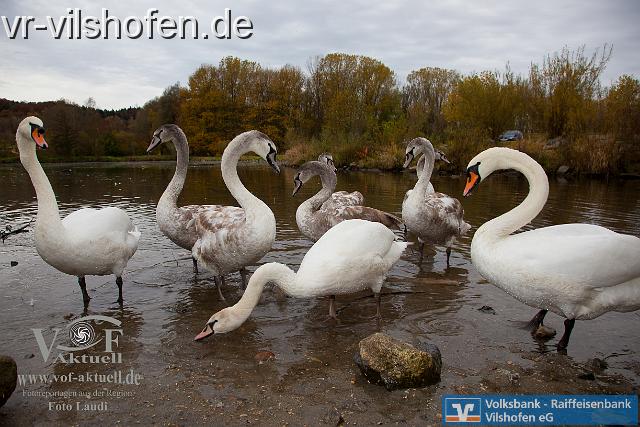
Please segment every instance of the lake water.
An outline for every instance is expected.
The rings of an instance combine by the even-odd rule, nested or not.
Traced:
[[[155,205],[174,172],[173,162],[156,163],[45,165],[63,215],[81,207],[116,206],[126,210],[142,233],[139,249],[130,262],[124,277],[124,307],[118,307],[114,277],[86,277],[91,301],[87,314],[111,316],[121,321],[124,334],[119,340],[122,364],[69,365],[53,360],[43,361],[32,329],[40,329],[49,344],[56,328],[64,329],[70,320],[82,316],[82,298],[75,278],[56,271],[41,260],[34,249],[33,231],[9,237],[0,249],[0,353],[15,357],[21,374],[56,374],[109,373],[116,369],[144,376],[137,386],[77,382],[20,385],[0,413],[0,424],[21,425],[54,422],[73,424],[155,423],[184,425],[207,422],[289,424],[350,423],[439,423],[440,396],[445,393],[500,391],[522,392],[633,392],[640,382],[639,313],[609,313],[593,321],[577,322],[566,356],[556,354],[554,346],[562,332],[562,319],[549,313],[545,323],[558,329],[558,336],[545,344],[536,341],[516,323],[530,319],[537,311],[520,303],[482,279],[470,262],[469,248],[473,232],[484,222],[512,208],[524,198],[529,188],[523,177],[509,174],[490,177],[471,198],[462,200],[463,177],[434,177],[434,188],[459,198],[464,204],[465,218],[474,228],[454,246],[449,270],[443,248],[427,248],[422,263],[418,254],[409,249],[392,270],[383,289],[381,324],[372,319],[376,303],[368,292],[337,298],[340,323],[327,322],[328,299],[290,299],[268,288],[248,321],[239,330],[198,343],[192,341],[211,314],[223,308],[209,272],[194,275],[188,252],[177,247],[160,233],[155,222]],[[640,235],[640,181],[558,180],[551,177],[549,203],[530,227],[572,222],[596,223],[622,233]],[[358,341],[378,330],[409,342],[431,341],[441,349],[444,365],[441,384],[423,389],[391,392],[365,382],[352,360]],[[277,242],[260,263],[278,261],[296,269],[311,243],[298,232],[294,214],[299,203],[319,189],[319,181],[310,181],[296,197],[290,197],[295,169],[285,167],[279,176],[261,161],[240,164],[239,173],[246,187],[273,208],[277,221]],[[414,173],[339,172],[337,189],[363,192],[367,205],[400,215],[403,194],[415,184]],[[36,216],[37,206],[31,182],[20,165],[0,166],[0,226],[20,223]],[[192,165],[180,204],[236,204],[222,182],[219,165]],[[89,401],[104,402],[109,408],[84,411],[51,409],[48,402],[87,402],[87,398],[46,394],[48,392],[95,393]],[[592,380],[576,377],[594,357],[606,360],[609,368]],[[241,298],[240,275],[229,275],[224,292],[231,304]],[[273,352],[276,359],[259,364],[254,356],[261,351]],[[481,306],[493,307],[495,314],[478,311]]]

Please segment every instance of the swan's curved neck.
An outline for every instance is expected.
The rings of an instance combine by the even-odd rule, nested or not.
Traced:
[[[171,209],[177,209],[177,201],[182,191],[186,178],[189,161],[189,149],[186,137],[182,131],[176,133],[173,142],[177,155],[176,169],[172,179],[165,190],[157,206],[167,206]]]
[[[41,165],[38,160],[35,152],[35,148],[26,152],[20,151],[20,160],[23,166],[29,175],[35,190],[38,204],[38,209],[36,221],[36,227],[41,229],[45,228],[49,229],[48,233],[52,233],[57,232],[63,229],[59,213],[58,206],[54,192],[48,179]],[[18,138],[24,138],[19,135]]]
[[[434,152],[425,148],[423,151],[424,155],[424,164],[414,189],[424,193],[428,188],[433,171],[435,162]]]
[[[527,179],[529,183],[529,192],[527,196],[521,204],[504,214],[484,224],[477,230],[476,234],[489,233],[498,238],[502,238],[507,236],[524,226],[533,220],[543,208],[548,198],[549,186],[547,177],[542,167],[536,162],[528,156],[520,152],[514,151],[507,154],[503,154],[497,165],[496,170],[503,169],[513,169],[522,173]]]
[[[265,208],[269,209],[265,203],[250,192],[246,188],[241,182],[237,173],[237,165],[240,157],[249,150],[242,150],[240,146],[233,146],[230,144],[223,152],[221,163],[222,176],[225,184],[233,196],[244,210],[247,217],[252,216],[256,209]]]
[[[319,210],[323,203],[329,199],[335,190],[337,183],[337,179],[336,174],[328,170],[324,170],[319,173],[322,185],[322,189],[313,196],[308,199],[304,203],[305,207],[306,207],[312,211],[316,211]]]
[[[278,286],[287,294],[295,294],[295,286],[296,273],[284,264],[276,263],[268,263],[258,268],[251,277],[244,293],[241,298],[235,305],[231,307],[231,310],[239,313],[244,317],[243,321],[247,319],[252,311],[258,303],[264,287],[268,283],[272,283]]]

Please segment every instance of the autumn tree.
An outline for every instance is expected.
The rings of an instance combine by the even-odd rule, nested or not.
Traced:
[[[402,90],[402,104],[410,127],[413,131],[428,135],[441,134],[446,126],[443,110],[444,104],[458,83],[461,77],[459,73],[453,70],[438,68],[426,67],[411,72],[407,77],[407,81]]]

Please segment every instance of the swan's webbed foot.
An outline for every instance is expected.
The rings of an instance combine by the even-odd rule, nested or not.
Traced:
[[[450,266],[450,263],[451,247],[447,247],[446,250],[446,264],[447,270]]]
[[[564,327],[565,327],[563,335],[557,345],[558,352],[566,353],[566,351],[572,330],[575,324],[575,319],[566,319],[564,322]]]
[[[123,303],[122,287],[123,281],[121,277],[116,277],[116,283],[118,287],[119,295],[117,301],[121,306]]]
[[[543,309],[541,309],[531,320],[523,326],[523,328],[529,330],[533,333],[537,330],[539,326],[543,325],[543,321],[548,311],[549,310]]]
[[[90,297],[86,289],[86,284],[85,277],[83,276],[79,276],[78,279],[78,283],[81,289],[83,298],[84,308],[86,309],[88,306],[91,298]]]
[[[222,292],[221,288],[224,284],[225,283],[224,276],[215,276],[214,279],[215,284],[218,291],[219,297],[222,301],[226,303],[227,302]]]
[[[379,291],[378,293],[374,293],[374,294],[376,301],[376,313],[373,318],[379,321],[380,320],[382,319],[381,312],[381,294]]]
[[[193,257],[192,256],[193,268],[193,272],[196,274],[198,274],[199,271],[198,270],[197,260]]]

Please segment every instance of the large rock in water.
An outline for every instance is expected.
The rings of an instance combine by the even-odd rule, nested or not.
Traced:
[[[442,364],[440,350],[434,344],[423,344],[424,349],[419,349],[409,344],[402,342],[382,333],[376,333],[360,341],[354,360],[366,378],[372,383],[383,385],[389,390],[408,388],[422,387],[439,382]]]
[[[17,366],[15,361],[10,356],[0,355],[0,408],[4,405],[16,388],[17,378]]]

